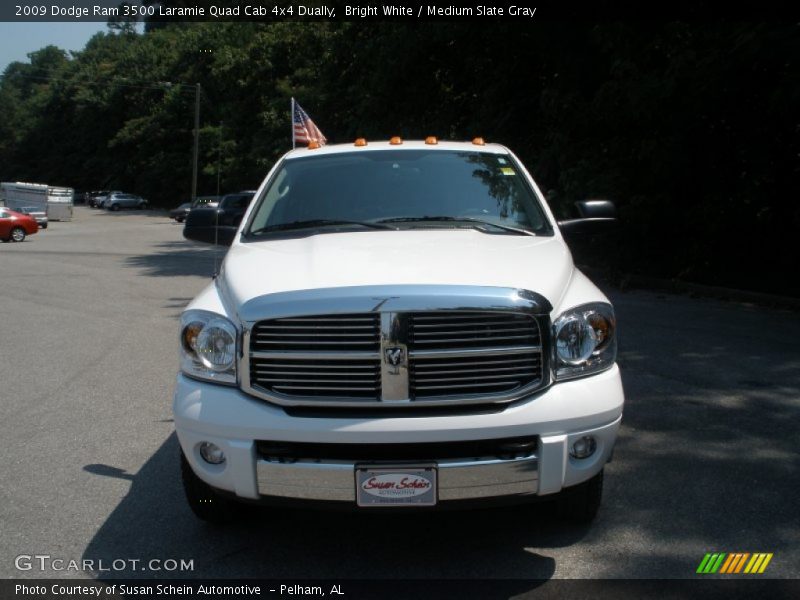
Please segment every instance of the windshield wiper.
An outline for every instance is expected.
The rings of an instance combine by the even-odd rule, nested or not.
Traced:
[[[434,222],[438,221],[451,222],[465,222],[473,224],[493,227],[502,230],[525,235],[535,236],[536,234],[532,231],[520,228],[513,227],[470,217],[434,216],[423,216],[421,217],[398,217],[378,220],[377,223],[391,223],[414,222]],[[481,227],[473,227],[477,230],[486,231]]]
[[[382,223],[361,221],[349,220],[321,219],[315,219],[311,220],[299,220],[290,222],[271,225],[252,230],[248,233],[251,235],[257,235],[263,233],[296,230],[327,226],[350,225],[362,226],[367,228],[376,229],[385,229],[394,230],[397,228]]]

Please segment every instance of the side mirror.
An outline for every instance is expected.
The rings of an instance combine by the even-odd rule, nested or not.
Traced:
[[[575,203],[579,217],[557,222],[563,235],[575,235],[604,233],[612,230],[618,225],[617,210],[613,202],[606,200],[584,200]]]
[[[191,210],[188,214],[185,223],[183,234],[185,238],[190,240],[219,245],[227,246],[231,245],[235,236],[238,227],[226,226],[218,225],[218,208],[197,208]]]

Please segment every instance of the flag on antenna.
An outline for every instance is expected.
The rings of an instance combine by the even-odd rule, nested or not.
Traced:
[[[318,142],[321,146],[328,142],[326,138],[308,115],[297,102],[292,99],[293,125],[293,146],[298,143],[307,144],[312,141]]]

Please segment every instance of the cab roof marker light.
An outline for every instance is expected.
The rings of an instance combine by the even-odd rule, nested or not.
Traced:
[[[310,141],[308,144],[307,149],[309,150],[313,150],[318,149],[321,147],[318,141]]]
[[[367,146],[367,142],[365,138],[357,138],[354,143],[354,146],[359,147]]]
[[[433,136],[427,136],[425,140],[425,144],[428,145],[437,145],[438,141],[437,137]]]
[[[481,137],[477,137],[473,138],[472,143],[474,145],[484,146],[485,142],[483,138]]]
[[[398,136],[392,136],[389,142],[392,145],[401,145],[403,142],[402,138]]]

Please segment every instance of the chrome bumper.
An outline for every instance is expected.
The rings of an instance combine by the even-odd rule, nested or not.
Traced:
[[[486,498],[516,495],[535,495],[538,490],[538,456],[532,455],[523,458],[507,459],[490,458],[469,460],[455,459],[435,461],[438,472],[438,500],[442,501]],[[268,496],[309,500],[356,502],[356,462],[332,461],[328,462],[310,461],[282,462],[259,459],[256,463],[256,470],[258,491],[261,496]],[[372,463],[368,466],[391,466],[391,463]],[[357,466],[367,466],[360,461]]]

